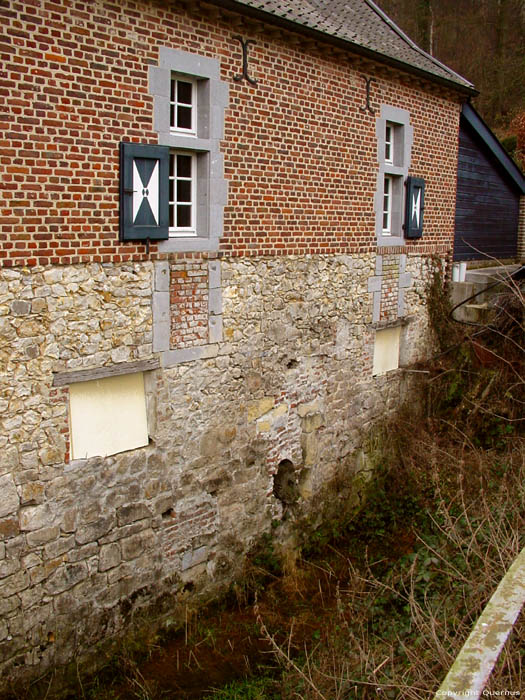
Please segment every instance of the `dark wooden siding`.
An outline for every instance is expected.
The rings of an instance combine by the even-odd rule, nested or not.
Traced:
[[[462,118],[460,129],[455,229],[455,237],[454,260],[484,259],[486,254],[500,259],[516,258],[517,253],[517,234],[519,210],[519,194],[506,177],[491,155]],[[474,246],[481,254],[469,247]]]

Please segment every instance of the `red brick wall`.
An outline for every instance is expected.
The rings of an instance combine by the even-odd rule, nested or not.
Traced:
[[[0,263],[6,266],[148,259],[144,245],[118,242],[118,144],[122,139],[155,144],[158,137],[152,126],[153,102],[148,90],[148,67],[158,63],[158,46],[178,48],[221,59],[222,79],[230,84],[230,107],[226,113],[225,139],[222,146],[230,188],[222,250],[232,254],[370,251],[375,245],[373,202],[377,171],[375,117],[359,110],[365,102],[365,75],[374,74],[378,82],[372,85],[372,105],[384,103],[409,109],[415,130],[411,174],[426,178],[425,239],[407,244],[409,248],[449,249],[453,233],[459,105],[430,92],[410,78],[386,74],[368,64],[365,74],[344,55],[335,57],[320,46],[294,45],[291,37],[268,28],[260,33],[205,11],[189,14],[175,3],[119,1],[99,3],[83,1],[0,0],[0,56],[1,60],[0,171],[2,194],[0,217]],[[258,42],[250,48],[250,73],[259,81],[256,87],[232,79],[241,69],[241,50],[233,35],[240,33]],[[148,257],[157,257],[154,244]]]
[[[395,255],[384,255],[382,265],[380,320],[393,320],[398,318],[399,266],[399,256]]]
[[[172,348],[181,348],[204,344],[208,343],[208,260],[206,256],[190,255],[184,256],[178,256],[172,260],[170,271],[170,290],[171,334],[170,343]]]

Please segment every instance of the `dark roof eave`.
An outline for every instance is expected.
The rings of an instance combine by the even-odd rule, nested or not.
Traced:
[[[476,110],[470,104],[464,103],[462,111],[462,117],[470,126],[486,146],[496,160],[519,190],[521,194],[525,194],[525,176],[505,150],[500,142]]]
[[[334,45],[341,49],[355,53],[370,59],[390,66],[443,86],[468,97],[474,97],[480,93],[476,89],[439,76],[402,61],[352,42],[283,18],[233,0],[205,0],[207,3],[248,16],[254,19],[281,27],[290,31],[303,34],[313,39]]]

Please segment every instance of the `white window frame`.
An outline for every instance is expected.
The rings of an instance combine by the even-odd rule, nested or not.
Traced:
[[[394,163],[395,136],[396,126],[391,122],[387,121],[385,127],[385,147],[384,160],[385,164],[393,165]]]
[[[188,202],[178,202],[176,197],[177,191],[177,181],[191,181],[191,199],[189,204],[191,207],[191,222],[189,227],[169,226],[169,238],[197,236],[196,221],[197,195],[197,154],[193,151],[188,151],[172,150],[169,155],[173,157],[173,162],[175,165],[175,172],[172,172],[171,161],[170,162],[169,183],[169,207],[170,215],[169,220],[176,222],[177,218],[177,205],[188,205]],[[176,168],[177,156],[187,156],[191,158],[191,177],[177,177]]]
[[[170,84],[170,131],[175,134],[197,137],[198,94],[197,80],[190,77],[172,74]],[[178,106],[191,108],[191,127],[181,127],[177,125]],[[191,84],[191,102],[189,105],[178,101],[178,83],[181,82]],[[173,84],[175,84],[175,96],[173,99]],[[173,114],[175,123],[172,123],[171,114]]]
[[[219,145],[224,137],[224,115],[229,103],[229,85],[221,79],[221,63],[219,59],[160,46],[158,66],[149,66],[149,90],[154,99],[153,126],[158,135],[158,144],[170,147],[170,151],[191,151],[196,155],[193,229],[170,227],[169,239],[159,242],[159,251],[163,253],[206,251],[217,251],[224,231],[224,208],[227,203],[228,185],[224,171],[224,157]],[[176,105],[176,94],[172,92],[172,79],[179,79],[185,82],[193,81],[193,130],[172,128],[171,104]],[[170,198],[173,203],[174,198],[172,192]]]
[[[405,245],[403,230],[403,220],[405,193],[404,184],[409,172],[413,139],[413,127],[410,123],[410,113],[404,109],[388,105],[381,105],[380,113],[376,121],[377,153],[378,161],[377,184],[374,199],[375,221],[375,227],[378,246],[400,246]]]
[[[392,215],[393,189],[394,182],[392,175],[384,175],[383,198],[383,210],[382,231],[383,235],[391,235]],[[385,223],[385,216],[386,218],[386,226]]]

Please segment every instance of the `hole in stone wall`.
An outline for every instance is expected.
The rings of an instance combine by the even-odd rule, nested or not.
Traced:
[[[174,511],[171,507],[162,513],[162,517],[163,519],[167,519],[173,517],[174,517]]]
[[[286,504],[293,504],[299,499],[299,492],[296,475],[293,463],[290,460],[286,459],[280,462],[276,473],[273,480],[273,493],[276,498]]]
[[[298,361],[295,359],[291,359],[286,363],[286,367],[289,369],[295,368],[298,365]]]

